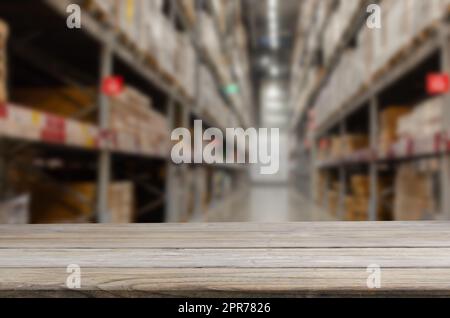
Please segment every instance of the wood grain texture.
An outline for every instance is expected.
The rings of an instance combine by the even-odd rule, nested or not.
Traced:
[[[198,296],[202,297],[219,296],[224,297],[295,296],[299,297],[320,296],[415,296],[419,295],[450,296],[450,223],[436,222],[396,223],[360,223],[218,224],[117,225],[72,225],[0,226],[0,296],[13,297],[43,296],[48,297],[68,296],[73,297],[123,297]],[[65,270],[70,263],[81,266],[81,290],[70,290],[65,285],[68,274]],[[374,290],[367,287],[367,267],[372,264],[381,265],[381,288]]]

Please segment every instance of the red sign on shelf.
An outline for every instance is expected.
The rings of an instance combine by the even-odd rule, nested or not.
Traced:
[[[321,139],[319,143],[319,148],[322,150],[326,150],[329,146],[329,140],[327,139]]]
[[[6,104],[0,104],[0,118],[7,118],[8,116],[8,110]]]
[[[435,95],[447,93],[450,91],[450,78],[448,74],[440,73],[432,73],[434,74],[429,74],[427,77],[427,93],[431,95]]]
[[[111,76],[104,78],[102,84],[102,93],[108,96],[116,96],[120,94],[123,91],[124,81],[123,77],[119,76]]]

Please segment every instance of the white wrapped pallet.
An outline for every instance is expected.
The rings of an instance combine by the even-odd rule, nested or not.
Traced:
[[[178,40],[179,39],[177,52],[176,65],[176,73],[181,85],[188,95],[188,96],[193,97],[195,94],[195,76],[196,54],[189,37],[186,33],[178,36]]]
[[[163,38],[161,42],[160,50],[159,55],[159,60],[164,70],[169,74],[174,75],[175,73],[175,64],[177,41],[177,34],[173,26],[170,21],[166,17],[162,20],[164,25],[163,30]]]
[[[143,25],[143,30],[140,35],[141,42],[143,47],[144,45],[148,53],[155,58],[157,58],[159,43],[160,38],[162,33],[162,24],[161,20],[163,19],[162,12],[162,1],[158,0],[146,1],[142,1],[143,6],[142,9],[144,17],[142,21]]]
[[[117,18],[118,12],[118,8],[120,0],[88,0],[88,7],[90,7],[95,10],[101,12],[101,13],[110,24],[115,25]]]
[[[366,28],[362,28],[359,33],[357,43],[359,51],[361,61],[362,65],[362,79],[363,83],[367,83],[370,81],[372,73],[372,68],[374,57],[373,39],[374,33],[373,29]]]
[[[146,0],[123,0],[119,2],[118,13],[119,11],[118,20],[118,24],[120,30],[127,40],[137,45],[140,38],[139,36],[140,28],[142,1]]]
[[[410,138],[432,138],[437,134],[443,133],[448,128],[442,119],[444,115],[445,99],[442,95],[434,98],[428,99],[416,106],[413,112],[400,119],[397,131],[398,136]]]

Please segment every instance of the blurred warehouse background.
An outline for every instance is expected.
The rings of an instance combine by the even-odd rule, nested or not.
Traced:
[[[72,0],[1,0],[0,5],[0,223],[28,223],[241,222],[408,220],[450,219],[450,80],[450,0]],[[170,159],[171,131],[179,126],[192,130],[197,119],[203,120],[204,128],[280,128],[280,171],[275,175],[261,175],[258,165],[198,164],[175,165]]]

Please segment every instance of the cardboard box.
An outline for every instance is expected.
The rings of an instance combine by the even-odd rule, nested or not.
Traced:
[[[368,175],[364,175],[355,175],[351,176],[349,193],[346,199],[346,220],[353,221],[367,221],[371,195],[370,183],[370,179]],[[391,204],[392,198],[385,196],[385,191],[392,184],[392,180],[389,178],[384,178],[380,177],[378,180],[378,203],[377,220],[382,221],[388,221],[392,219],[392,212],[390,208]]]
[[[331,215],[336,216],[337,216],[338,212],[339,202],[339,191],[333,190],[329,190],[328,193],[328,210]]]
[[[46,183],[30,185],[32,190],[31,209],[32,222],[37,224],[68,223],[82,223],[91,222],[95,220],[96,184],[88,182],[80,182],[76,183],[66,183],[59,185],[51,185]],[[112,183],[109,188],[109,210],[111,218],[110,223],[131,223],[134,219],[134,189],[132,183]]]
[[[396,143],[399,137],[397,134],[398,128],[401,118],[411,112],[411,108],[403,106],[391,106],[384,110],[380,114],[380,123],[379,148],[378,150],[382,153],[387,153],[392,145]]]
[[[122,93],[118,96],[110,98],[110,120],[109,127],[116,135],[114,147],[118,150],[127,152],[166,156],[169,151],[169,128],[167,120],[164,116],[152,109],[152,101],[145,95],[131,87],[126,87]]]
[[[444,119],[445,96],[439,96],[437,97],[428,99],[415,107],[412,112],[400,118],[397,130],[397,134],[399,137],[422,138],[434,137],[436,134],[444,132],[447,128]]]
[[[41,112],[46,112],[65,117],[73,117],[92,107],[97,103],[96,99],[97,93],[95,88],[83,90],[73,87],[41,87],[37,88],[21,88],[13,90],[12,95],[14,102]],[[82,121],[94,124],[97,124],[97,112],[93,112],[82,118]]]
[[[343,154],[346,155],[350,155],[355,152],[361,150],[367,149],[369,146],[369,139],[367,135],[345,135],[342,142]]]
[[[115,183],[110,185],[109,192],[109,204],[111,216],[111,223],[117,224],[121,224],[132,223],[134,220],[134,206],[135,202],[134,197],[134,187],[132,183],[128,182],[122,182],[120,183]]]
[[[396,221],[412,221],[432,219],[436,212],[436,203],[434,195],[432,174],[426,172],[422,172],[412,165],[402,165],[398,170],[395,182],[395,192],[394,217]]]

